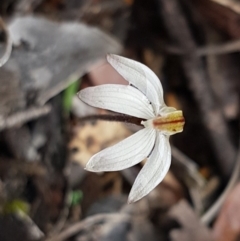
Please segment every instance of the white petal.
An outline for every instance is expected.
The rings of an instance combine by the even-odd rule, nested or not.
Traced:
[[[119,85],[109,84],[105,84],[107,85],[102,85],[94,87],[87,88],[80,91],[78,95],[81,100],[92,106],[109,110],[141,118],[146,119],[153,118],[154,114],[152,106],[144,95],[140,91],[135,88],[131,86]]]
[[[87,164],[86,169],[90,171],[96,172],[107,171],[115,171],[124,169],[133,166],[141,161],[149,155],[154,145],[156,137],[156,131],[153,129],[145,128],[132,135],[124,140],[113,146],[105,149],[92,157]]]
[[[155,146],[151,154],[146,163],[142,169],[139,173],[134,183],[131,191],[129,195],[129,202],[134,202],[140,199],[145,196],[157,186],[163,179],[167,173],[169,169],[171,161],[171,152],[169,140],[169,137],[161,134],[157,134]]]
[[[116,55],[111,54],[106,56],[109,63],[113,66],[120,75],[137,88],[147,96],[147,97],[153,105],[156,116],[160,107],[165,105],[163,98],[163,91],[161,83],[159,79],[153,71],[151,70],[146,66],[136,61],[123,57]]]

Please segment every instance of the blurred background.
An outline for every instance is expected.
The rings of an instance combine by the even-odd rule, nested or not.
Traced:
[[[240,1],[235,0],[35,0],[0,0],[0,11],[0,70],[0,240],[92,241],[96,240],[107,241],[177,241],[237,241],[240,236],[240,193],[239,174],[240,158],[238,144],[239,140],[240,46]],[[162,81],[165,103],[183,111],[186,122],[183,132],[171,137],[172,153],[172,165],[165,179],[146,197],[134,204],[127,204],[128,193],[143,163],[119,172],[91,173],[83,169],[91,156],[101,150],[116,143],[137,131],[139,127],[132,124],[103,121],[85,116],[105,114],[109,112],[88,106],[79,100],[76,93],[86,87],[109,83],[128,84],[106,61],[106,53],[113,53],[137,60],[152,69]],[[13,45],[10,58],[6,61]]]

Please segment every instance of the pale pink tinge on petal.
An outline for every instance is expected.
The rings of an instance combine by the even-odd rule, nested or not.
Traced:
[[[111,84],[117,84],[128,85],[128,83],[119,73],[115,71],[109,63],[105,63],[98,66],[95,67],[97,68],[93,68],[89,74],[88,74],[91,80],[91,81],[94,85]]]

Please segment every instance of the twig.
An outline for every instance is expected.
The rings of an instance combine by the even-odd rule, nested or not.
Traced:
[[[234,165],[236,155],[236,151],[230,139],[227,126],[224,118],[210,88],[208,78],[204,64],[201,58],[195,55],[190,55],[181,57],[181,63],[189,82],[189,85],[200,108],[202,117],[212,141],[222,174],[226,178],[229,176]],[[162,16],[165,27],[167,30],[171,41],[176,43],[177,46],[184,49],[196,49],[197,47],[185,17],[177,0],[167,0],[169,1],[159,0],[160,5],[159,9]]]
[[[209,46],[199,47],[195,49],[183,49],[178,47],[172,46],[167,46],[166,49],[168,53],[170,53],[178,55],[195,55],[201,57],[199,56],[216,55],[220,55],[238,52],[240,52],[240,40],[235,40],[237,41],[232,41],[222,44],[215,45]]]
[[[68,217],[71,204],[69,201],[69,197],[71,189],[70,188],[69,183],[66,191],[65,194],[64,203],[63,201],[64,206],[63,209],[62,209],[58,219],[52,230],[50,232],[49,236],[53,236],[58,234],[63,229]]]
[[[218,55],[231,53],[238,52],[240,51],[240,40],[235,40],[237,41],[233,41],[223,44],[216,45],[212,46],[208,46],[200,48],[196,51],[196,55],[199,56],[214,55]]]
[[[42,107],[33,107],[28,109],[14,114],[5,118],[0,119],[0,131],[4,129],[8,129],[18,125],[20,125],[31,120],[38,118],[41,116],[48,114],[51,110],[51,106],[50,105],[46,105]]]
[[[0,159],[0,170],[2,170],[6,173],[10,170],[16,170],[16,173],[21,174],[27,176],[34,176],[41,177],[46,175],[46,169],[44,166],[37,162],[29,162],[23,159],[19,160],[8,158],[1,156]]]
[[[172,152],[172,156],[184,167],[189,175],[196,183],[199,188],[203,187],[204,186],[206,182],[204,178],[198,173],[198,168],[196,163],[184,154],[178,149],[172,145],[171,146]]]
[[[226,198],[229,194],[233,188],[236,184],[239,178],[240,166],[240,138],[239,140],[239,144],[238,153],[235,166],[234,167],[231,177],[225,189],[215,203],[208,209],[206,213],[205,212],[201,218],[201,222],[202,222],[205,224],[209,224],[216,216]]]
[[[10,57],[12,50],[12,42],[9,32],[6,27],[4,23],[4,22],[0,16],[0,25],[5,32],[6,36],[6,47],[5,51],[3,55],[0,59],[0,67],[1,67],[7,62]]]
[[[121,214],[117,213],[118,214],[101,214],[95,215],[84,220],[71,226],[57,235],[53,237],[47,239],[44,241],[62,241],[67,239],[74,235],[75,235],[83,230],[88,228],[95,224],[97,224],[100,222],[106,221],[110,219],[116,221],[120,217],[128,219],[129,217],[129,216],[125,214]]]
[[[213,2],[218,3],[218,4],[223,6],[227,8],[232,10],[234,12],[238,14],[240,14],[240,7],[239,2],[224,0],[210,0]]]
[[[202,213],[203,207],[202,201],[201,199],[199,190],[204,186],[206,182],[204,178],[199,174],[197,165],[195,162],[185,155],[178,149],[172,145],[171,147],[172,151],[173,161],[178,162],[176,166],[179,173],[179,167],[181,168],[182,178],[186,184],[188,188],[190,196],[192,200],[195,212],[198,214]]]

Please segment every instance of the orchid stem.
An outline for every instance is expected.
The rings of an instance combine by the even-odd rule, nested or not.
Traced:
[[[144,126],[140,123],[145,120],[145,119],[134,117],[126,115],[88,115],[90,116],[86,116],[79,119],[81,121],[99,120],[110,121],[121,122],[133,124],[140,126]]]

